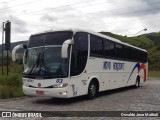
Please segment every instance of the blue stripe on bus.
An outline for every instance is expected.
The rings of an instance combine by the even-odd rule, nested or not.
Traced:
[[[140,68],[140,64],[138,62],[134,67],[130,75],[126,84],[127,85],[130,78],[136,68],[138,68],[138,72]]]

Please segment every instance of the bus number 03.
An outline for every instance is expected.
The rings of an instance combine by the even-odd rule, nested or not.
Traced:
[[[63,79],[58,79],[57,78],[56,83],[62,83],[63,81]]]

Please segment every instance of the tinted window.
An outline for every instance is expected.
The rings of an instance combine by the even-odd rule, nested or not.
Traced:
[[[147,62],[147,52],[141,51],[137,49],[133,48],[128,48],[130,47],[125,46],[125,52],[124,50],[125,55],[125,59],[127,60],[141,62]]]
[[[57,33],[52,33],[47,35],[45,42],[45,45],[62,45],[65,40],[73,38],[72,37],[72,32],[55,32]]]
[[[115,57],[115,44],[112,42],[110,42],[110,51],[111,57]]]
[[[138,61],[139,57],[137,56],[139,56],[138,52],[139,54],[138,50],[134,49],[132,49],[132,55],[133,53],[132,58],[134,61]]]
[[[110,49],[111,51],[110,47],[110,43],[111,45],[110,41],[106,40],[104,40],[104,50],[105,56],[109,56],[110,58],[111,54],[111,52]]]
[[[70,39],[72,38],[72,34],[74,34],[70,31],[64,31],[62,32],[56,32],[43,34],[31,36],[29,40],[28,47],[31,48],[29,47],[34,47],[46,45],[62,45],[65,40]]]
[[[125,58],[128,60],[132,60],[132,48],[125,46]]]
[[[72,49],[71,64],[71,76],[73,76],[81,74],[85,68],[87,60],[88,54],[88,34],[86,33],[77,33],[74,38],[74,43]]]
[[[119,58],[123,58],[124,55],[123,50],[123,46],[119,44],[116,44],[116,57]]]
[[[138,51],[139,56],[138,59],[139,62],[143,62],[146,63],[147,61],[147,52],[142,51]]]
[[[91,35],[90,40],[90,56],[103,56],[103,40],[99,37]]]
[[[143,51],[139,51],[139,56],[140,54],[139,58],[139,62],[140,60],[142,62],[144,58],[144,53],[143,55],[144,52]]]
[[[35,36],[31,36],[28,43],[28,48],[40,46],[43,46],[44,41],[45,37],[45,35],[37,35]]]

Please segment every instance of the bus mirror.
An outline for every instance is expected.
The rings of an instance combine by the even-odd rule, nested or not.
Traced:
[[[12,61],[14,61],[15,63],[16,59],[16,51],[21,48],[27,49],[27,46],[22,44],[15,46],[12,51]]]
[[[70,44],[73,44],[73,40],[69,39],[70,40],[66,40],[63,44],[62,46],[61,53],[62,58],[67,58],[68,56],[68,48]]]

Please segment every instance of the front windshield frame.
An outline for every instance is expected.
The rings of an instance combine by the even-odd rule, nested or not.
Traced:
[[[25,71],[26,67],[25,69],[26,62],[27,56],[28,58],[28,53],[30,49],[41,48],[45,49],[47,47],[59,46],[60,48],[60,55],[61,53],[61,46],[63,45],[46,45],[42,46],[30,47],[25,50],[24,58],[23,62],[24,60],[24,68],[23,77],[35,78],[40,77],[44,79],[44,78],[48,79],[46,78],[62,78],[70,76],[69,75],[69,66],[70,52],[70,48],[69,46],[68,53],[69,54],[67,59],[66,60],[65,59],[67,68],[66,71],[67,73],[64,75],[58,75],[60,76],[56,75],[40,75],[36,74],[26,73]],[[73,35],[73,33],[72,31],[72,35],[70,39],[72,39]],[[43,56],[43,54],[42,54],[39,56]],[[37,56],[36,58],[38,58],[38,53]],[[42,68],[42,67],[43,66],[39,67]],[[45,58],[45,53],[44,56]],[[66,41],[65,39],[64,41]],[[39,64],[38,66],[40,66]],[[34,67],[33,69],[35,69]],[[43,50],[42,51],[43,53]]]

